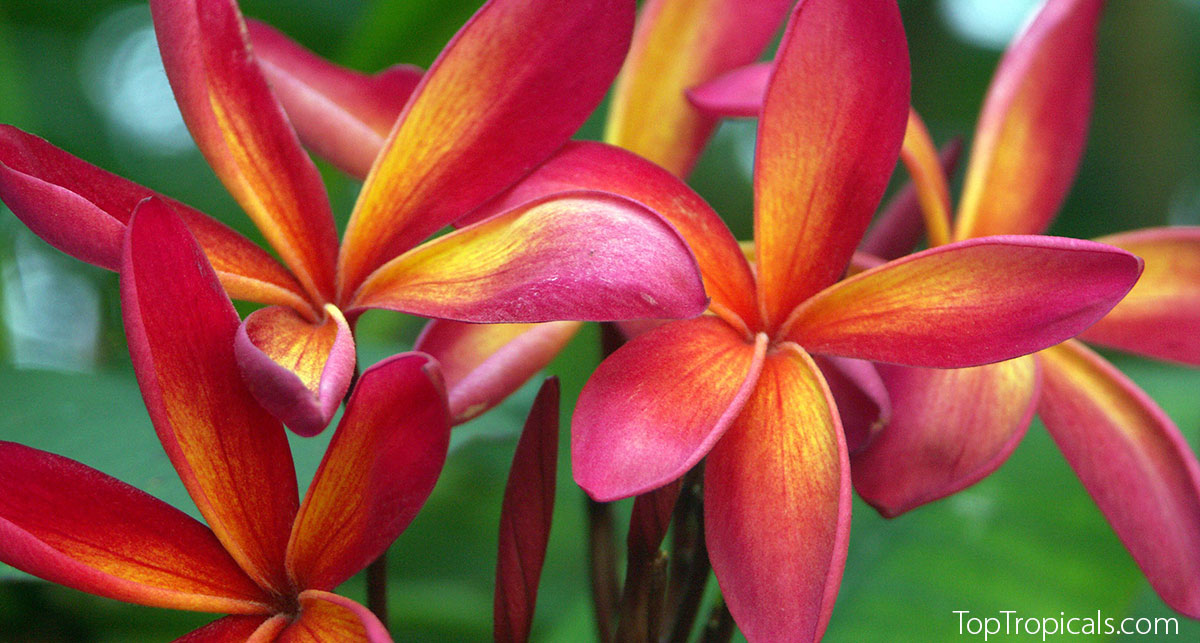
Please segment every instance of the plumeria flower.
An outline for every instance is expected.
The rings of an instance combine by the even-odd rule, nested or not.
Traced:
[[[1141,261],[1123,250],[1088,241],[1018,236],[971,240],[939,247],[841,279],[880,198],[899,155],[909,104],[909,65],[899,10],[891,0],[805,0],[793,12],[771,74],[759,129],[754,179],[756,258],[754,270],[729,232],[701,201],[684,201],[695,209],[675,223],[695,251],[711,299],[710,314],[694,320],[670,322],[627,343],[602,364],[582,391],[572,422],[572,457],[575,480],[595,499],[604,501],[637,495],[675,480],[705,457],[704,503],[707,551],[731,613],[750,640],[810,640],[822,635],[832,609],[845,560],[850,516],[850,470],[845,438],[829,386],[811,355],[815,353],[938,368],[971,366],[1008,359],[1050,346],[1079,332],[1108,311],[1135,284]],[[636,175],[627,181],[646,186],[658,177]]]
[[[986,476],[1004,462],[1023,437],[1035,413],[1040,416],[1053,439],[1160,596],[1176,610],[1200,619],[1200,464],[1175,425],[1145,392],[1083,343],[1073,340],[1027,357],[976,368],[948,371],[879,365],[892,403],[892,421],[852,463],[856,491],[888,517],[954,493]],[[949,189],[924,126],[913,112],[902,155],[918,185],[931,246],[996,234],[1039,234],[1049,226],[1073,182],[1083,152],[1092,100],[1095,35],[1103,3],[1099,0],[1049,0],[1008,50],[997,71],[981,113],[960,202],[953,223]],[[1143,257],[1146,269],[1140,281],[1121,303],[1079,337],[1097,344],[1182,364],[1200,365],[1200,227],[1172,227],[1119,233],[1098,239]],[[763,66],[740,70],[695,91],[693,97],[710,111],[745,115],[761,106]]]
[[[135,370],[154,428],[207,526],[159,500],[78,462],[9,442],[0,443],[0,560],[42,578],[93,594],[144,605],[229,614],[184,638],[208,641],[391,641],[383,625],[365,607],[330,591],[378,557],[409,524],[430,493],[445,461],[451,425],[435,361],[415,352],[386,359],[363,373],[302,504],[298,499],[296,477],[284,427],[255,401],[242,381],[232,346],[240,321],[201,249],[169,204],[151,199],[139,206],[129,220],[121,260],[121,292],[126,331]]]
[[[608,194],[577,192],[523,204],[477,224],[421,244],[423,240],[507,188],[560,147],[597,105],[619,68],[631,36],[635,3],[627,0],[490,0],[462,29],[418,82],[378,147],[340,246],[325,188],[276,98],[296,89],[256,58],[234,0],[152,0],[151,7],[167,74],[188,127],[216,173],[258,227],[283,264],[226,227],[181,204],[170,202],[195,234],[232,297],[269,305],[246,318],[236,337],[238,361],[256,398],[294,431],[307,436],[323,430],[338,407],[356,369],[352,328],[364,310],[378,308],[473,323],[688,317],[703,311],[705,298],[693,259],[671,226],[640,204]],[[154,193],[94,167],[29,134],[7,127],[0,129],[0,197],[35,233],[71,255],[110,269],[117,268],[121,234],[136,203]],[[403,67],[361,82],[395,86],[414,81]],[[480,410],[456,408],[456,420]]]
[[[683,178],[689,173],[719,121],[689,105],[683,90],[756,60],[777,32],[794,0],[773,0],[750,3],[734,0],[652,0],[641,7],[631,47],[614,90],[604,136],[606,143],[632,151]],[[371,77],[329,63],[265,24],[249,20],[249,32],[257,55],[299,137],[308,147],[354,177],[365,178],[392,125],[421,76],[419,68],[400,64]],[[498,402],[543,368],[577,332],[581,324],[569,321],[538,324],[473,324],[447,319],[431,319],[414,346],[438,358],[446,379],[451,409],[458,421],[471,418]],[[595,142],[571,142],[562,147],[526,182],[458,221],[465,225],[555,193],[581,189],[617,192],[610,183],[628,180],[615,171],[595,172],[593,165],[647,166],[635,155]],[[675,208],[669,199],[675,188],[662,199],[642,202],[657,211]]]

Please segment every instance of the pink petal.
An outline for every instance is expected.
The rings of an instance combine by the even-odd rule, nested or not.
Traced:
[[[151,0],[151,8],[164,66],[185,121],[200,149],[223,182],[315,301],[332,301],[337,247],[337,236],[327,196],[319,172],[302,148],[250,49],[244,23],[235,0]]]
[[[175,639],[175,643],[258,643],[265,640],[273,640],[273,636],[269,638],[262,638],[266,633],[278,630],[280,625],[286,623],[285,617],[277,615],[273,616],[229,616],[221,618],[182,637]]]
[[[339,265],[339,290],[343,297],[351,295],[372,271],[501,192],[550,156],[573,134],[598,104],[618,70],[628,46],[634,18],[634,5],[624,0],[489,0],[450,42],[418,86],[365,183],[347,229]]]
[[[376,271],[356,294],[350,308],[385,308],[422,316],[473,322],[538,322],[564,320],[599,321],[665,317],[678,318],[699,315],[707,305],[694,258],[675,230],[658,216],[636,202],[605,193],[565,193],[530,203],[438,238],[408,252]]]
[[[316,153],[344,171],[360,179],[366,177],[385,140],[422,76],[421,69],[411,65],[395,65],[373,75],[364,74],[335,65],[312,53],[270,26],[255,20],[246,20],[248,31],[259,65],[302,142]]]
[[[207,527],[167,504],[98,471],[62,457],[9,442],[0,442],[0,561],[50,581],[93,594],[139,604],[189,610],[249,614],[270,613],[272,597],[246,576]]]
[[[452,420],[456,425],[478,416],[508,397],[550,362],[575,334],[580,326],[579,322],[553,322],[541,324],[474,324],[436,319],[428,323],[414,345],[414,350],[426,353],[438,360],[446,384]]]
[[[294,470],[284,428],[257,404],[243,383],[232,348],[240,321],[201,251],[180,219],[164,203],[150,198],[137,208],[128,226],[121,272],[121,299],[126,333],[134,368],[151,419],[170,460],[209,526],[242,568],[259,584],[283,595],[291,589],[283,569],[284,549],[298,503]]]
[[[868,445],[884,426],[888,425],[891,419],[892,409],[889,393],[874,364],[866,361],[828,356],[813,356],[836,402],[849,453],[853,455]]]
[[[963,188],[955,233],[957,239],[999,234],[1038,234],[1047,228],[1072,184],[1084,149],[1092,100],[1096,30],[1104,0],[1048,0],[1034,19],[1008,49],[995,74],[980,115]]]
[[[758,294],[768,328],[778,328],[795,306],[841,277],[880,200],[898,158],[909,108],[909,67],[906,40],[895,0],[806,0],[798,4],[780,46],[759,125],[754,181]]]
[[[403,532],[427,499],[443,466],[449,442],[449,418],[441,378],[431,357],[417,353],[406,353],[387,359],[364,372],[356,385],[345,412],[296,519],[287,551],[287,568],[296,588],[330,590],[375,560]]]
[[[575,408],[572,424],[572,461],[575,480],[594,499],[605,501],[636,495],[671,482],[696,464],[712,447],[740,411],[757,380],[766,346],[765,336],[750,340],[715,317],[705,316],[697,319],[670,323],[630,341],[603,362],[584,387]]]
[[[354,375],[356,363],[355,345],[349,326],[340,311],[332,305],[326,305],[325,318],[314,325],[287,308],[275,307],[261,309],[249,315],[239,328],[234,343],[235,354],[247,387],[263,407],[300,436],[313,436],[324,430],[341,404]]]
[[[765,99],[767,87],[773,70],[773,62],[767,61],[749,65],[736,69],[688,90],[687,95],[690,102],[704,113],[716,117],[738,117],[755,118],[759,116]]]
[[[869,446],[852,458],[853,481],[858,495],[887,517],[893,517],[926,503],[948,496],[988,476],[1009,457],[1025,434],[1036,407],[1040,378],[1038,363],[1033,355],[989,365],[962,369],[927,369],[885,365],[877,366],[887,385],[893,406],[892,419]]]
[[[506,487],[501,511],[494,611],[495,640],[516,641],[528,640],[537,597],[537,592],[549,537],[554,506],[559,424],[559,386],[557,378],[549,378],[543,385],[534,403],[517,446]]]
[[[837,283],[801,305],[789,320],[788,337],[810,351],[913,366],[959,368],[1009,359],[1051,346],[1072,337],[1104,315],[1128,292],[1141,272],[1141,260],[1121,250],[1094,242],[1042,236],[1013,236],[976,239],[942,246],[902,258]]]
[[[710,560],[728,607],[747,640],[819,640],[828,622],[839,587],[848,545],[851,501],[850,468],[843,436],[831,395],[813,361],[795,344],[782,344],[766,360],[760,378],[744,409],[708,457],[705,472],[705,530]]]
[[[716,124],[717,118],[697,112],[685,98],[685,90],[740,66],[753,62],[776,35],[792,4],[792,0],[651,0],[642,7],[630,52],[615,87],[605,134],[606,142],[625,148],[662,166],[678,177],[686,177],[704,147]]]
[[[916,187],[913,183],[908,183],[886,204],[859,246],[859,250],[888,260],[899,258],[912,252],[925,235],[926,229]],[[943,172],[948,177],[953,176],[958,165],[962,149],[962,139],[955,139],[941,147],[939,158]]]
[[[1174,424],[1146,394],[1110,364],[1078,342],[1071,341],[1043,352],[1044,384],[1038,412],[1061,451],[1156,591],[1169,606],[1193,618],[1200,618],[1200,464]]]
[[[1160,359],[1200,366],[1200,226],[1145,229],[1102,237],[1099,241],[1120,247],[1142,258],[1145,262],[1145,271],[1130,293],[1107,315],[1080,335],[1080,339]]]

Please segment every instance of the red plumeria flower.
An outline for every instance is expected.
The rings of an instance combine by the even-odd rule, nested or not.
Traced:
[[[384,626],[363,606],[329,592],[378,557],[409,524],[432,490],[447,454],[450,424],[436,363],[423,354],[403,353],[364,371],[303,503],[298,500],[296,478],[284,427],[253,399],[239,374],[232,345],[240,320],[185,224],[163,202],[147,199],[130,219],[121,262],[121,293],[127,334],[135,371],[154,427],[167,453],[208,526],[146,494],[72,460],[11,443],[0,443],[0,561],[46,579],[94,594],[145,605],[231,614],[191,634],[204,641],[283,640],[390,641]]]
[[[888,517],[956,492],[988,475],[1004,462],[1023,437],[1036,411],[1093,498],[1160,596],[1178,611],[1200,619],[1200,464],[1171,419],[1136,384],[1079,341],[1072,340],[1031,356],[977,368],[948,371],[879,365],[892,403],[891,423],[853,462],[855,490]],[[902,155],[918,187],[931,246],[994,234],[1039,234],[1049,226],[1073,182],[1084,148],[1092,99],[1095,40],[1102,0],[1049,0],[1007,52],[996,73],[981,114],[955,221],[946,180],[924,126],[912,112]],[[1101,345],[1182,364],[1200,365],[1200,227],[1172,227],[1119,233],[1098,239],[1143,257],[1146,271],[1126,299],[1079,337]],[[762,65],[733,72],[693,92],[693,98],[711,112],[743,116],[757,111],[763,91]]]
[[[557,150],[593,110],[618,70],[633,29],[634,3],[628,0],[490,0],[460,31],[418,83],[379,147],[340,245],[324,186],[277,100],[275,89],[285,96],[297,89],[256,59],[242,19],[234,0],[152,0],[151,6],[164,64],[182,113],[202,153],[281,259],[283,266],[236,233],[184,205],[170,202],[190,226],[232,297],[271,305],[247,317],[236,338],[239,363],[256,398],[297,433],[310,435],[324,428],[339,405],[354,372],[355,354],[351,329],[365,309],[379,308],[474,323],[686,317],[701,313],[706,301],[693,259],[672,228],[642,205],[610,195],[582,192],[526,203],[472,226],[421,244],[422,240],[501,192]],[[68,254],[110,269],[117,268],[121,234],[135,204],[154,193],[89,165],[26,133],[0,128],[0,196],[33,231]],[[393,86],[414,80],[401,68],[371,81]]]
[[[668,323],[631,341],[604,361],[581,393],[573,418],[572,453],[575,480],[594,498],[604,501],[640,494],[675,480],[705,457],[705,537],[715,573],[734,618],[750,640],[809,640],[821,636],[832,609],[845,559],[850,515],[850,470],[845,439],[828,384],[810,354],[816,353],[937,368],[965,367],[1007,359],[1059,343],[1103,316],[1133,285],[1142,269],[1139,259],[1121,250],[1089,241],[1021,236],[972,240],[935,248],[840,280],[881,197],[900,151],[909,105],[909,65],[900,14],[894,0],[804,0],[793,13],[771,75],[759,129],[755,176],[756,269],[752,270],[730,233],[701,201],[678,200],[696,209],[670,217],[695,251],[712,303],[710,316]],[[628,183],[668,185],[648,172],[628,179]]]

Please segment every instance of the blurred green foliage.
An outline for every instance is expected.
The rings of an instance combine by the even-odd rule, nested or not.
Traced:
[[[857,502],[845,578],[827,638],[833,641],[930,641],[957,637],[957,609],[988,617],[1009,609],[1028,616],[1087,615],[1098,609],[1111,616],[1170,616],[1036,422],[1028,437],[1000,472],[954,497],[888,522]],[[1156,224],[1200,224],[1200,12],[1194,0],[1110,2],[1101,34],[1092,135],[1079,178],[1052,232],[1083,237]],[[94,36],[118,10],[129,16],[126,30],[149,25],[144,4],[98,0],[83,3],[7,0],[0,6],[0,120],[48,139],[84,159],[190,203],[261,240],[191,146],[165,153],[119,130],[95,93],[96,52],[108,51]],[[394,546],[390,557],[392,632],[402,641],[486,640],[490,634],[492,580],[500,500],[515,440],[537,382],[498,409],[458,431],[446,470],[425,510]],[[75,458],[136,485],[190,512],[195,511],[155,440],[125,354],[113,275],[71,260],[49,260],[52,270],[91,285],[98,295],[100,332],[95,365],[86,374],[16,368],[19,329],[0,325],[4,351],[0,368],[0,436]],[[243,12],[276,25],[322,55],[370,72],[400,61],[426,66],[481,0],[287,0],[243,0]],[[130,606],[45,584],[1,566],[0,641],[156,641],[178,636],[213,617]],[[593,638],[585,563],[583,495],[570,479],[566,429],[572,401],[599,358],[595,328],[588,328],[549,369],[563,378],[565,407],[556,514],[534,630],[535,641],[578,641]],[[901,1],[912,51],[915,102],[938,141],[969,135],[999,53],[965,42],[947,30],[936,0]],[[751,232],[753,124],[741,122],[722,127],[691,181],[744,239]],[[1159,401],[1196,448],[1200,443],[1199,373],[1115,355],[1118,364]],[[29,236],[11,214],[0,212],[0,262],[6,321],[40,293],[22,291],[19,252],[57,254]],[[419,321],[371,312],[361,326],[364,365],[411,345]],[[342,226],[359,185],[322,165]],[[319,440],[294,440],[302,484],[312,475],[324,444]],[[1200,626],[1181,620],[1181,640],[1200,640]],[[356,577],[341,590],[362,600],[365,587]],[[601,114],[583,129],[580,137],[598,137]],[[162,79],[139,78],[149,93]],[[617,516],[628,515],[628,502],[617,504]]]

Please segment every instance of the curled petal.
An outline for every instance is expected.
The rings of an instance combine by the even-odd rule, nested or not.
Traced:
[[[818,640],[826,627],[839,587],[848,546],[851,500],[850,468],[845,444],[831,395],[813,361],[795,344],[784,344],[766,358],[760,379],[740,415],[709,455],[705,470],[705,534],[713,569],[731,613],[749,640]]]
[[[207,527],[167,504],[102,473],[65,458],[9,442],[0,442],[0,561],[50,581],[101,596],[144,605],[190,610],[259,615],[271,611],[271,596],[254,584],[232,559]]]
[[[766,346],[766,336],[760,334],[754,344],[716,317],[706,316],[693,320],[670,323],[631,340],[604,361],[585,385],[576,404],[572,425],[572,462],[576,482],[596,500],[607,501],[639,494],[675,480],[705,456],[740,411],[757,380]]]
[[[859,247],[860,251],[890,260],[911,253],[926,233],[921,204],[916,185],[910,182],[898,191],[884,207],[875,222],[867,232]],[[962,149],[962,139],[954,139],[940,148],[939,159],[942,171],[946,177],[952,177],[958,165]]]
[[[861,273],[828,288],[800,306],[789,320],[788,337],[811,351],[905,365],[944,368],[974,366],[1021,356],[1061,342],[1079,333],[1109,311],[1133,285],[1141,271],[1141,259],[1119,249],[1089,241],[1039,236],[1010,236],[970,240],[930,249]]]
[[[263,303],[289,305],[305,311],[308,306],[303,290],[293,277],[266,252],[223,224],[200,212],[81,160],[39,138],[7,125],[0,125],[0,198],[33,232],[56,248],[80,260],[114,271],[120,267],[121,245],[128,221],[138,203],[149,197],[156,197],[169,204],[184,220],[204,251],[231,297]]]
[[[685,99],[685,90],[757,59],[777,32],[793,0],[761,0],[754,2],[735,0],[652,0],[643,6],[628,58],[617,81],[604,139],[653,161],[681,178],[688,174],[713,130],[717,117],[697,112]]]
[[[1169,606],[1193,618],[1200,618],[1200,464],[1174,424],[1146,394],[1110,364],[1078,342],[1072,341],[1042,352],[1045,382],[1037,411],[1065,457],[1158,594]]]
[[[362,308],[385,308],[423,316],[473,322],[537,322],[561,320],[604,321],[643,318],[679,318],[699,315],[707,304],[695,262],[685,243],[668,223],[638,203],[608,193],[566,193],[530,203],[431,241],[400,256],[375,272],[355,295],[354,306]]]
[[[235,354],[247,387],[263,407],[300,436],[313,436],[324,430],[341,404],[355,372],[356,358],[354,340],[346,320],[336,307],[326,304],[326,318],[314,325],[287,308],[275,307],[261,309],[249,315],[239,328],[234,343]]]
[[[1160,359],[1200,366],[1200,226],[1147,229],[1107,236],[1098,240],[1124,249],[1145,260],[1145,271],[1130,293],[1107,315],[1080,335],[1081,339]]]
[[[1008,50],[998,68],[981,111],[963,188],[955,233],[957,239],[999,234],[1036,234],[1045,231],[1068,191],[1083,153],[1091,107],[1094,78],[1095,37],[1103,0],[1049,0]]]
[[[339,292],[350,296],[372,271],[499,193],[546,159],[570,137],[596,107],[617,72],[628,46],[634,15],[634,4],[620,0],[489,0],[457,34],[421,81],[367,179],[346,231],[339,272]]]
[[[392,639],[384,626],[371,611],[352,600],[325,591],[307,590],[299,594],[300,616],[283,630],[275,640],[281,643],[323,643],[334,641],[349,643],[391,643]]]
[[[242,382],[232,347],[240,320],[186,227],[164,204],[151,198],[138,207],[128,227],[121,271],[121,298],[125,328],[135,372],[152,422],[170,460],[209,526],[243,569],[262,586],[283,594],[291,590],[283,571],[283,554],[298,502],[294,468],[284,428],[258,404]]]
[[[278,631],[281,622],[286,623],[285,618],[279,615],[273,616],[229,616],[221,618],[182,637],[175,639],[174,643],[257,643],[274,640],[273,635]]]
[[[199,147],[220,178],[315,301],[331,301],[338,238],[324,185],[311,159],[305,153],[251,51],[240,12],[234,0],[152,0],[151,8],[164,66],[184,119]]]
[[[893,405],[892,419],[869,446],[852,458],[853,481],[857,494],[887,517],[894,517],[920,505],[948,496],[986,477],[1003,463],[1023,438],[1035,411],[1040,378],[1037,359],[1029,356],[979,367],[959,369],[928,369],[879,364],[878,369],[885,380]]]
[[[554,505],[559,426],[559,385],[557,379],[549,378],[542,386],[534,403],[517,446],[505,491],[501,511],[494,611],[495,640],[500,641],[527,641],[534,612],[539,582],[547,547]]]
[[[916,111],[910,108],[908,122],[901,151],[901,159],[910,174],[927,230],[930,247],[950,243],[951,204],[947,177],[944,171],[936,149],[924,123]]]
[[[345,412],[296,519],[287,551],[288,571],[297,588],[332,589],[376,559],[403,532],[426,500],[443,466],[449,442],[449,418],[441,379],[435,364],[427,355],[408,352],[383,361],[364,372],[356,385]]]
[[[890,397],[883,381],[872,363],[860,360],[826,356],[813,356],[836,402],[849,453],[853,455],[868,445],[880,430],[890,422],[892,411]]]
[[[255,20],[247,20],[247,28],[259,64],[301,141],[316,153],[344,171],[360,179],[366,177],[386,138],[422,76],[421,69],[411,65],[395,65],[373,75],[362,74],[328,62],[304,48],[270,26]]]
[[[580,322],[552,322],[540,324],[472,324],[439,319],[429,321],[414,346],[414,350],[427,353],[439,361],[447,390],[452,421],[459,424],[480,415],[506,398],[547,365],[577,332]]]
[[[749,65],[733,70],[714,79],[688,90],[687,94],[689,101],[701,111],[711,116],[724,117],[740,117],[751,118],[759,116],[764,102],[767,87],[773,68],[773,63],[769,61]]]
[[[697,259],[706,290],[714,305],[727,309],[752,327],[757,321],[757,308],[753,299],[754,277],[734,238],[720,217],[704,200],[682,181],[656,165],[626,150],[601,143],[582,141],[568,143],[549,160],[515,186],[459,223],[474,222],[548,195],[577,190],[590,190],[613,193],[641,203],[671,223],[687,243]]]
[[[778,52],[759,127],[754,179],[758,293],[768,327],[778,327],[795,306],[841,277],[878,204],[898,158],[909,108],[909,63],[905,37],[896,0],[867,0],[850,3],[840,0],[806,0],[797,6]]]

